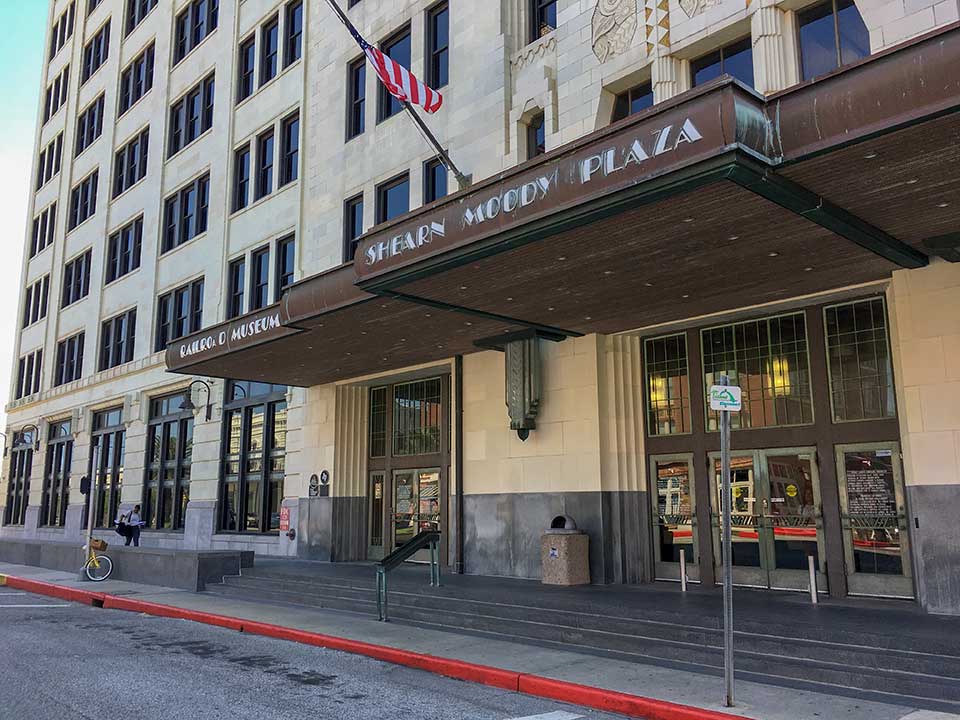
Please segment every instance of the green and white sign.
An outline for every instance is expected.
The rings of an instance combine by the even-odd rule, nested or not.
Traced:
[[[711,410],[720,411],[740,412],[742,405],[742,395],[740,386],[730,386],[712,385],[709,392],[710,406]]]

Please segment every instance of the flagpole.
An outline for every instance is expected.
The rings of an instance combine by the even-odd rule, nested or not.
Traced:
[[[453,173],[461,190],[470,186],[470,182],[454,163],[433,133],[407,100],[402,100],[401,103],[427,141],[433,148],[444,166]],[[356,29],[335,0],[327,0],[327,3],[346,27],[356,33]]]

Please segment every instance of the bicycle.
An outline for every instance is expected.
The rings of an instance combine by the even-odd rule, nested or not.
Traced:
[[[87,553],[87,557],[82,569],[91,581],[99,582],[107,579],[113,571],[113,564],[111,558],[104,554],[97,555],[97,552],[101,552],[107,548],[108,542],[96,538],[92,538],[88,547],[84,547]]]

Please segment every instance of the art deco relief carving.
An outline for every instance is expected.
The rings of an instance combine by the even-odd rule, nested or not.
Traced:
[[[627,50],[631,45],[638,25],[637,10],[637,0],[598,0],[592,19],[592,47],[594,53],[601,63]]]
[[[721,0],[679,0],[679,4],[687,16],[691,19],[701,14],[707,10],[720,4]]]

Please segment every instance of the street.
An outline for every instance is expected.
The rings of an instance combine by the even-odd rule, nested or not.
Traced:
[[[84,606],[0,587],[0,649],[3,657],[0,678],[0,717],[39,720],[109,720],[136,717],[164,720],[170,718],[252,720],[303,718],[374,720],[397,717],[406,720],[503,720],[526,717],[541,720],[614,720],[614,716],[446,678],[365,658],[178,620],[170,620]]]

